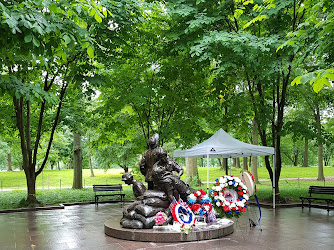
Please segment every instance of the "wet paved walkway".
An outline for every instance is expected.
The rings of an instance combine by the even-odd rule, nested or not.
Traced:
[[[334,249],[334,210],[329,213],[324,209],[312,208],[310,212],[307,207],[303,212],[300,207],[271,209],[262,208],[261,231],[259,225],[251,230],[248,224],[248,217],[257,220],[259,215],[257,207],[252,207],[234,223],[234,233],[224,238],[197,242],[175,243],[161,243],[137,242],[115,239],[104,234],[104,222],[114,216],[122,216],[122,203],[116,203],[112,204],[100,204],[98,208],[93,205],[83,205],[67,206],[63,209],[0,214],[0,249],[58,249],[80,249],[84,250],[91,249],[95,250],[106,249],[167,249],[171,250],[176,249],[227,249],[231,250],[244,249]]]

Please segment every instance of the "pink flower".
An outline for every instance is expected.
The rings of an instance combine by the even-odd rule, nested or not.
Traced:
[[[165,223],[167,220],[167,216],[163,211],[162,213],[161,211],[157,213],[155,217],[155,223],[160,226],[164,224],[165,224]]]

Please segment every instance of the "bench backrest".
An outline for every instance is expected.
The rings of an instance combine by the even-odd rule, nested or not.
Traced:
[[[122,185],[120,184],[116,184],[112,185],[93,185],[93,190],[94,192],[103,191],[122,191],[123,189],[122,190]]]
[[[310,186],[309,188],[309,192],[310,196],[312,194],[321,194],[334,195],[334,187],[318,186]]]

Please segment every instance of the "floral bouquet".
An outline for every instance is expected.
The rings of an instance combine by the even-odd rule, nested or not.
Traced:
[[[213,204],[216,212],[217,212],[223,217],[227,217],[229,218],[234,217],[238,217],[244,212],[245,212],[247,207],[249,198],[247,188],[239,178],[232,175],[225,175],[216,180],[216,184],[212,188],[210,194],[213,199]]]
[[[188,197],[188,203],[190,204],[190,208],[191,208],[194,214],[198,215],[205,216],[212,211],[212,203],[211,205],[212,199],[201,189],[190,195]]]
[[[162,213],[161,211],[157,213],[155,217],[155,221],[156,225],[160,226],[168,224],[167,223],[167,216],[163,211]]]

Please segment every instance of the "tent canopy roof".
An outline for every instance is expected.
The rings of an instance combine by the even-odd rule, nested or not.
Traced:
[[[174,150],[174,157],[186,157],[201,158],[205,158],[209,155],[209,158],[234,158],[238,157],[261,156],[274,155],[275,151],[273,147],[267,147],[250,144],[242,142],[234,138],[228,134],[222,129],[219,129],[215,134],[205,141],[189,149],[183,150]]]

